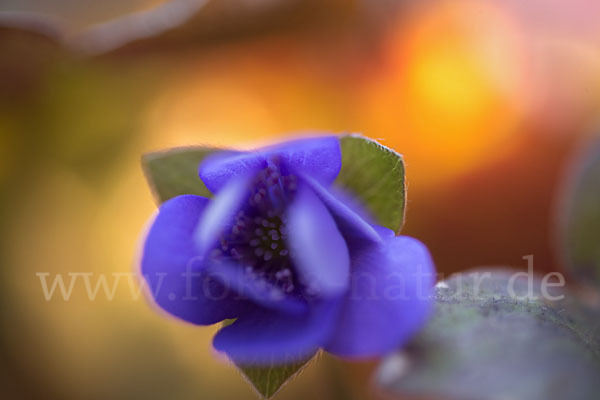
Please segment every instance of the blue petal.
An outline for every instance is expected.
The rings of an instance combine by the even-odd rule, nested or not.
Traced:
[[[363,217],[356,213],[353,209],[333,195],[330,191],[323,187],[320,183],[308,176],[302,175],[302,180],[308,184],[319,197],[327,207],[333,216],[338,226],[344,237],[362,240],[377,243],[381,242],[381,239],[374,227],[367,223]]]
[[[199,166],[199,175],[204,184],[211,192],[216,193],[226,185],[232,177],[243,175],[266,168],[267,162],[263,154],[259,152],[238,152],[228,151],[214,154],[206,158]]]
[[[319,197],[307,185],[300,185],[293,202],[287,211],[287,224],[288,236],[287,240],[296,270],[304,284],[308,286],[311,291],[326,297],[336,296],[348,289],[350,268],[350,261],[348,248],[333,218]]]
[[[379,356],[393,350],[404,343],[425,323],[431,308],[431,291],[435,278],[434,266],[428,251],[424,245],[417,240],[409,237],[394,237],[386,236],[384,245],[372,246],[370,251],[363,251],[353,260],[352,269],[351,288],[346,298],[336,330],[325,349],[334,354],[346,357],[368,357]]]
[[[321,347],[331,335],[341,300],[337,299],[311,304],[310,311],[301,316],[295,316],[261,308],[257,308],[242,315],[232,324],[221,329],[215,336],[213,342],[215,349],[224,352],[235,362],[239,364],[260,365],[286,364],[308,359]]]
[[[373,227],[380,237],[385,238],[390,238],[395,236],[395,235],[394,231],[388,228],[382,226],[374,225]]]
[[[191,323],[206,325],[215,323],[224,319],[236,317],[245,307],[243,302],[235,301],[218,282],[203,273],[205,267],[193,239],[193,234],[199,219],[210,201],[202,197],[191,195],[182,195],[169,200],[161,206],[145,241],[141,264],[141,271],[147,281],[149,292],[160,307],[169,313]]]
[[[303,173],[323,183],[332,183],[336,178],[341,168],[341,150],[339,139],[334,136],[327,136],[323,137],[309,138],[300,139],[281,144],[270,149],[266,149],[267,154],[272,157],[273,156],[279,157],[283,163],[297,173]]]
[[[217,263],[208,270],[209,274],[226,287],[231,289],[238,294],[240,299],[245,298],[264,307],[294,314],[301,314],[307,312],[307,302],[294,297],[291,297],[280,290],[276,288],[270,287],[263,281],[251,278],[251,276],[244,271],[243,266],[230,263]]]
[[[233,152],[219,153],[204,160],[201,164],[199,170],[200,177],[209,190],[216,194],[232,177],[252,171],[267,167],[267,161],[277,159],[281,162],[283,167],[288,167],[293,173],[303,173],[312,177],[323,183],[330,183],[334,181],[341,168],[341,150],[338,138],[334,136],[324,136],[326,137],[304,138],[249,152]]]
[[[201,254],[205,255],[210,250],[212,250],[222,234],[232,227],[236,215],[243,207],[247,201],[250,195],[249,187],[252,176],[246,173],[231,180],[214,198],[207,207],[199,220],[195,234],[195,238]]]

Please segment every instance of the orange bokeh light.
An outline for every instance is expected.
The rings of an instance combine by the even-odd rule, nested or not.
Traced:
[[[527,87],[524,74],[525,58],[517,25],[495,7],[477,2],[447,2],[418,10],[408,25],[399,24],[397,31],[391,35],[386,47],[385,65],[368,84],[365,108],[370,119],[368,124],[373,132],[397,132],[386,136],[389,145],[410,156],[415,167],[421,165],[431,167],[433,157],[437,168],[446,172],[434,174],[439,178],[458,173],[493,154],[500,155],[503,147],[509,148],[511,137],[527,109]],[[422,170],[418,176],[431,175]]]

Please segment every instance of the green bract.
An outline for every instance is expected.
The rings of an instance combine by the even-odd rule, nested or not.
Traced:
[[[404,165],[402,156],[393,150],[374,141],[358,135],[349,135],[340,138],[342,153],[342,168],[335,184],[348,191],[361,201],[364,207],[373,214],[377,223],[398,233],[402,227],[404,216],[406,194]]]
[[[203,159],[219,150],[215,148],[194,146],[195,147],[182,147],[156,152],[144,154],[142,158],[142,164],[149,184],[158,203],[162,203],[167,200],[174,197],[185,194],[192,194],[207,197],[212,197],[211,193],[199,178],[198,173],[198,168]]]

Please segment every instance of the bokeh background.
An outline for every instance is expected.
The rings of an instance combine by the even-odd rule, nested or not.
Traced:
[[[135,301],[123,281],[111,302],[101,294],[91,302],[82,284],[76,285],[68,302],[57,296],[46,302],[37,273],[66,274],[70,272],[127,273],[134,270],[141,236],[156,207],[139,164],[141,153],[173,146],[206,144],[245,148],[281,139],[300,131],[361,132],[404,154],[409,186],[405,233],[422,239],[430,248],[440,272],[448,273],[482,265],[527,266],[522,257],[533,253],[536,271],[561,271],[555,228],[566,172],[594,135],[600,119],[600,5],[596,0],[435,0],[413,1],[371,0],[110,0],[0,0],[0,298],[1,350],[0,391],[2,398],[87,399],[254,399],[254,393],[233,368],[211,350],[210,339],[216,328],[199,328],[159,316],[142,297]],[[375,361],[350,364],[326,355],[280,392],[280,399],[379,399],[369,377]]]

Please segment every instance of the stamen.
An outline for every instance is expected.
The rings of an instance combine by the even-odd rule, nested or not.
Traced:
[[[298,282],[292,266],[291,255],[286,246],[287,229],[284,210],[291,200],[295,190],[296,178],[292,175],[283,175],[276,161],[269,161],[269,166],[259,173],[248,200],[248,206],[237,214],[230,231],[220,239],[220,245],[210,253],[219,263],[228,257],[242,268],[244,272],[262,288],[269,288],[272,298],[278,298],[296,291],[300,286],[305,287],[302,283]]]

